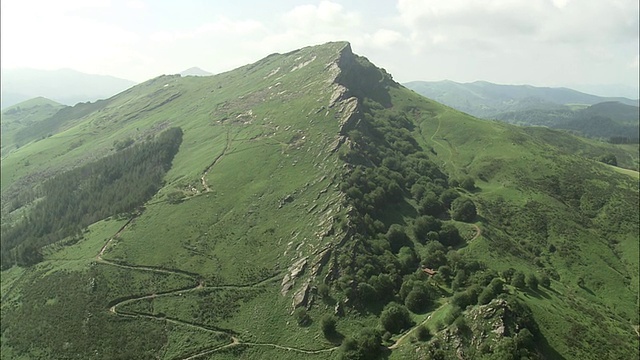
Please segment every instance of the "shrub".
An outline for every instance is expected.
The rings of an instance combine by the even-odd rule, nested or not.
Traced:
[[[381,339],[380,335],[373,329],[370,328],[366,328],[352,337],[349,337],[343,342],[338,355],[338,358],[342,360],[369,359],[376,359],[380,357],[381,353],[380,351]]]
[[[467,177],[460,181],[460,186],[466,190],[471,191],[472,191],[476,189],[475,184],[473,177]]]
[[[320,283],[317,287],[317,291],[319,296],[324,299],[330,298],[329,297],[329,295],[330,289],[328,285],[324,283]]]
[[[327,337],[331,336],[336,334],[336,324],[337,322],[335,316],[328,314],[330,315],[325,315],[321,320],[321,327],[323,334]]]
[[[545,274],[543,274],[540,279],[540,285],[541,285],[546,288],[550,288],[551,284],[551,281],[549,276]]]
[[[425,326],[420,326],[416,328],[415,332],[416,338],[420,341],[426,341],[430,339],[431,338],[431,334],[429,329]]]
[[[401,305],[392,302],[385,307],[380,316],[381,326],[386,330],[392,333],[400,333],[404,329],[408,328],[412,325],[412,321],[409,314],[407,308]]]
[[[513,276],[511,281],[511,285],[517,288],[521,289],[525,287],[525,275],[520,271],[516,271],[516,272]]]
[[[531,273],[527,275],[526,280],[526,286],[533,290],[537,290],[538,288],[539,281],[536,275],[532,273]]]
[[[466,222],[470,222],[474,220],[477,215],[476,207],[472,200],[468,198],[461,198],[454,200],[451,206],[451,216],[454,220]]]
[[[298,308],[294,311],[294,316],[299,326],[306,326],[310,324],[311,320],[310,316],[308,314],[306,309],[302,307]]]

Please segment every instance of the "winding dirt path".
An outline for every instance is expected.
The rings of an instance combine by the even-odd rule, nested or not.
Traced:
[[[446,146],[436,140],[435,141],[435,137],[438,133],[441,127],[441,115],[439,116],[438,117],[438,125],[436,130],[432,135],[429,140],[438,145],[444,149],[449,152],[449,159],[443,163],[443,167],[444,166],[448,163],[446,162],[451,162],[451,161],[453,154],[451,149],[450,146]]]
[[[120,300],[110,306],[108,311],[114,315],[129,318],[144,318],[177,324],[216,334],[221,334],[229,336],[231,343],[207,349],[197,353],[178,358],[182,360],[195,359],[209,354],[240,345],[268,347],[305,354],[317,354],[336,350],[338,347],[315,350],[310,350],[285,346],[273,343],[265,343],[243,342],[236,336],[236,332],[230,329],[226,329],[185,321],[177,318],[134,312],[119,311],[118,307],[139,301],[182,293],[193,292],[205,289],[246,289],[264,285],[278,279],[282,274],[278,273],[264,279],[249,284],[237,285],[206,286],[205,282],[196,275],[185,271],[148,266],[127,264],[104,259],[103,255],[108,246],[126,230],[140,214],[138,213],[126,222],[102,247],[96,256],[96,261],[102,264],[133,270],[138,270],[183,276],[193,280],[194,285],[155,293],[149,293]]]
[[[445,303],[441,305],[436,309],[426,318],[418,324],[416,325],[410,329],[404,334],[399,338],[390,346],[389,345],[388,349],[392,350],[397,348],[404,339],[410,335],[419,327],[424,325],[427,321],[431,319],[432,315],[446,305],[448,304],[446,303]]]

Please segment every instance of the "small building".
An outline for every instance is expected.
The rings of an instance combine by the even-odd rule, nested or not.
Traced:
[[[422,271],[430,276],[434,276],[437,272],[438,271],[428,268],[424,267],[423,266]]]

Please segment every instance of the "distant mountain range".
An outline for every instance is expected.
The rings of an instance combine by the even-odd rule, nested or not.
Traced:
[[[583,136],[606,138],[617,137],[630,137],[637,138],[639,117],[638,100],[621,97],[601,97],[566,88],[535,87],[528,85],[503,85],[482,81],[470,83],[459,83],[446,80],[435,82],[416,81],[403,84],[407,87],[424,96],[480,118],[493,119],[515,124],[534,126],[545,126],[574,131]]]
[[[127,89],[136,84],[132,81],[111,76],[88,74],[69,69],[53,70],[41,70],[24,68],[22,69],[2,69],[2,90],[1,107],[4,109],[23,101],[38,97],[44,97],[66,105],[74,105],[79,102],[93,101],[110,97]]]

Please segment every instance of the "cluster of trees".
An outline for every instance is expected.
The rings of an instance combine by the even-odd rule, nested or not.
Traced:
[[[457,229],[449,224],[444,225],[437,217],[444,214],[458,193],[449,189],[447,178],[420,148],[411,135],[412,123],[403,113],[391,113],[374,107],[367,108],[363,119],[357,127],[348,133],[353,145],[342,157],[353,167],[344,176],[342,187],[349,203],[356,211],[349,218],[354,235],[353,241],[348,244],[351,249],[344,251],[338,259],[341,276],[336,285],[349,299],[353,305],[363,307],[382,306],[394,300],[405,302],[396,296],[403,285],[405,277],[416,272],[421,260],[415,249],[410,234],[414,234],[419,242],[425,243],[428,239],[442,242],[447,246],[456,244],[461,240]],[[389,220],[394,212],[404,211],[420,214],[412,228],[395,223]],[[416,290],[409,298],[413,308],[417,309],[426,296],[427,289]]]
[[[365,100],[363,119],[348,132],[352,145],[341,156],[350,166],[344,176],[341,189],[347,196],[347,202],[353,209],[345,225],[353,235],[352,240],[345,245],[337,259],[340,276],[332,285],[347,297],[349,305],[361,311],[379,313],[379,328],[368,329],[344,340],[340,357],[347,359],[370,358],[379,353],[379,342],[413,326],[409,312],[422,313],[428,311],[442,294],[435,281],[451,283],[456,270],[478,266],[468,264],[451,248],[460,244],[462,239],[456,226],[443,220],[450,215],[454,220],[471,221],[476,217],[476,207],[471,199],[459,196],[458,186],[470,191],[475,189],[473,177],[451,182],[416,142],[411,133],[413,125],[404,112],[382,108]],[[434,280],[422,270],[422,266],[439,270]],[[407,223],[397,221],[399,214],[414,221]],[[415,251],[418,244],[424,244],[426,251]],[[327,333],[332,330],[332,322],[327,322]],[[422,331],[421,339],[430,336]]]
[[[636,136],[635,137],[623,136],[613,136],[608,139],[608,142],[614,144],[637,144],[640,142],[640,138]]]
[[[130,147],[99,160],[60,174],[48,180],[34,192],[35,199],[39,199],[24,219],[10,226],[3,227],[1,240],[2,258],[2,270],[15,265],[28,266],[41,261],[40,248],[70,236],[80,237],[84,228],[97,221],[118,214],[132,212],[153,196],[162,185],[164,175],[168,171],[182,141],[182,129],[173,127],[158,135],[156,139]]]

